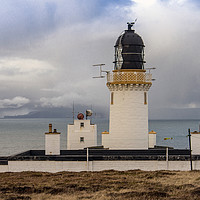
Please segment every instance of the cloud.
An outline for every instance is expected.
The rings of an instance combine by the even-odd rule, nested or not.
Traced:
[[[146,0],[138,1],[133,0],[134,3],[131,8],[130,14],[128,15],[139,19],[136,25],[136,30],[144,39],[146,46],[146,58],[147,62],[146,66],[151,67],[155,67],[157,68],[153,73],[156,79],[150,91],[150,105],[154,107],[171,107],[178,108],[191,107],[191,105],[199,105],[200,92],[196,89],[200,87],[199,75],[200,71],[199,72],[200,57],[198,56],[200,53],[200,47],[199,49],[200,40],[199,36],[200,32],[200,17],[199,19],[200,10],[195,1],[183,0],[185,1],[175,0],[164,1],[160,0],[152,0],[147,2]]]
[[[3,98],[11,98],[16,95],[27,96],[31,102],[38,106],[38,104],[54,106],[70,106],[73,101],[90,103],[94,102],[103,105],[110,94],[105,86],[105,81],[95,80],[91,78],[100,72],[91,65],[101,62],[105,62],[112,70],[113,52],[113,46],[116,38],[112,35],[121,32],[115,24],[120,18],[123,19],[124,10],[123,9],[123,1],[118,4],[114,1],[106,2],[101,2],[92,0],[66,1],[45,1],[27,1],[25,5],[23,1],[19,1],[18,8],[14,11],[16,18],[11,24],[5,27],[6,33],[0,31],[0,36],[4,37],[4,40],[0,41],[0,49],[1,53],[0,66],[0,80],[2,83],[0,90]],[[7,12],[17,5],[9,0],[1,9]],[[53,12],[51,18],[45,17],[49,14],[47,12]],[[55,25],[51,24],[48,28],[48,23],[51,19]],[[47,11],[46,4],[51,7]],[[12,27],[14,27],[15,31],[13,32]],[[122,8],[118,7],[122,4]],[[2,21],[6,24],[3,18]]]
[[[0,108],[19,108],[26,104],[30,102],[31,101],[27,98],[18,96],[16,97],[15,97],[12,99],[6,99],[0,100]]]
[[[96,19],[98,20],[104,16],[101,15],[107,15],[112,11],[106,12],[108,7],[117,7],[115,1],[111,1],[85,0],[42,0],[32,0],[26,1],[22,0],[14,1],[11,0],[1,1],[0,10],[0,48],[1,54],[9,55],[9,51],[13,51],[14,54],[16,50],[21,50],[36,47],[41,45],[41,42],[45,41],[49,34],[53,34],[57,32],[57,30],[62,29],[65,27],[69,29],[74,28],[75,30],[77,26],[82,25],[86,23],[93,23]]]
[[[0,59],[0,77],[1,85],[0,90],[1,94],[1,98],[8,98],[10,99],[16,96],[27,96],[32,102],[36,100],[37,100],[38,96],[48,93],[42,90],[43,89],[48,87],[52,87],[53,83],[52,81],[54,77],[55,71],[54,67],[49,64],[48,62],[34,59],[28,59],[17,57],[11,58],[5,57],[7,58]]]
[[[126,27],[126,22],[138,18],[135,28],[137,33],[141,35],[146,46],[145,50],[147,63],[145,67],[157,67],[153,74],[156,79],[149,93],[149,104],[150,108],[173,107],[178,108],[199,107],[200,94],[197,90],[200,86],[199,77],[200,52],[199,47],[200,21],[199,16],[200,8],[195,1],[181,0],[134,0],[130,1],[82,0],[43,0],[27,1],[21,0],[17,1],[7,0],[0,5],[0,79],[1,83],[0,90],[2,99],[13,99],[18,96],[28,98],[30,102],[21,106],[25,111],[43,107],[70,107],[72,102],[89,105],[94,104],[107,110],[109,106],[109,91],[106,86],[106,79],[91,79],[99,73],[98,69],[91,65],[99,63],[106,63],[105,70],[113,70],[114,46],[115,42],[120,34]]]
[[[8,57],[6,58],[0,59],[0,75],[9,77],[18,76],[27,76],[34,73],[37,75],[35,76],[44,75],[47,71],[51,71],[54,70],[54,67],[47,63],[47,62],[34,59],[29,59],[17,57]]]

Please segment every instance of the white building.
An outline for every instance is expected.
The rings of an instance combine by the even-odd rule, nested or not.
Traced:
[[[45,155],[60,155],[60,132],[57,132],[56,128],[52,133],[52,124],[49,124],[49,132],[46,132],[45,135]]]
[[[115,68],[112,73],[107,73],[107,86],[110,91],[110,113],[109,130],[109,134],[102,134],[104,147],[112,149],[148,149],[148,91],[152,84],[151,82],[152,78],[151,74],[146,72],[144,68],[144,46],[143,42],[141,38],[135,31],[131,29],[132,24],[128,24],[128,29],[124,33],[119,36],[115,45]]]
[[[85,120],[82,118],[78,120],[74,120],[74,124],[70,124],[68,125],[67,138],[67,149],[70,150],[82,149],[84,148],[97,146],[97,128],[95,124],[91,124],[91,121],[89,120]]]
[[[200,132],[198,131],[193,131],[195,132],[191,132],[191,144],[192,154],[195,155],[199,155],[200,153]]]
[[[152,131],[149,132],[149,143],[148,147],[150,148],[154,148],[156,145],[156,135],[157,133],[156,132],[152,130]]]

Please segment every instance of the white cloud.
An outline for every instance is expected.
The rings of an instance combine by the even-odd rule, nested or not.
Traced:
[[[47,62],[35,59],[30,59],[18,57],[6,57],[8,58],[4,58],[0,59],[0,76],[8,76],[5,78],[8,78],[10,76],[26,76],[31,74],[42,75],[43,75],[49,71],[52,72],[52,70],[54,70],[53,66],[52,66],[48,63]]]
[[[130,9],[129,16],[133,18],[139,18],[135,26],[137,31],[142,37],[146,46],[145,50],[147,63],[146,66],[151,67],[155,67],[157,68],[153,73],[156,80],[149,92],[150,106],[157,107],[184,107],[187,105],[193,104],[197,105],[200,97],[200,93],[195,91],[200,87],[199,75],[200,73],[199,69],[200,59],[199,55],[200,53],[200,47],[199,49],[200,40],[199,36],[200,32],[200,8],[196,5],[194,1],[183,1],[177,0],[161,1],[163,0],[147,1],[144,0],[135,2]]]
[[[29,99],[25,97],[17,96],[17,97],[12,98],[14,99],[4,99],[0,100],[0,108],[19,108],[30,102],[30,100]]]
[[[28,96],[29,100],[36,99],[41,93],[45,93],[42,88],[51,88],[53,83],[54,75],[56,76],[56,72],[55,68],[46,61],[43,61],[35,59],[29,59],[21,57],[13,57],[15,58],[9,57],[4,58],[0,59],[0,77],[1,85],[0,90],[2,99],[3,98],[11,98],[14,96]]]
[[[133,0],[131,1],[137,4],[141,5],[145,7],[148,7],[153,5],[157,3],[159,1],[157,0]]]
[[[40,102],[41,106],[46,107],[71,107],[74,101],[76,104],[83,105],[103,106],[106,108],[109,101],[109,92],[105,85],[105,78],[104,80],[100,79],[92,79],[91,76],[89,80],[81,80],[81,83],[76,81],[66,84],[65,82],[61,83],[53,88],[53,90],[56,90],[58,94],[57,96],[48,97],[44,97],[40,98]]]

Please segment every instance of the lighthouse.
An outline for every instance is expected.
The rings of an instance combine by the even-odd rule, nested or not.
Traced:
[[[115,50],[114,71],[107,73],[107,86],[110,92],[110,112],[109,129],[109,133],[105,134],[102,134],[102,142],[105,148],[114,149],[148,149],[148,136],[149,138],[148,129],[148,92],[152,84],[152,76],[149,71],[149,73],[147,73],[144,67],[144,48],[145,46],[141,37],[132,29],[133,23],[128,23],[128,29],[123,32],[118,38],[115,45]]]

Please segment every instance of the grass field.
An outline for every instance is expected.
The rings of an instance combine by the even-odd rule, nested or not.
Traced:
[[[200,199],[200,171],[181,172],[179,171],[160,171],[148,172],[137,170],[120,172],[110,170],[112,171],[92,172],[81,172],[77,173],[73,172],[46,173],[42,172],[31,172],[9,173],[0,173],[0,199],[14,200],[15,199],[41,199],[45,200],[62,199],[72,200],[81,199],[98,199],[102,200],[104,199],[108,200],[139,199],[143,199],[148,200],[153,199],[163,199],[161,200],[169,199],[178,200],[182,199],[187,200]]]

